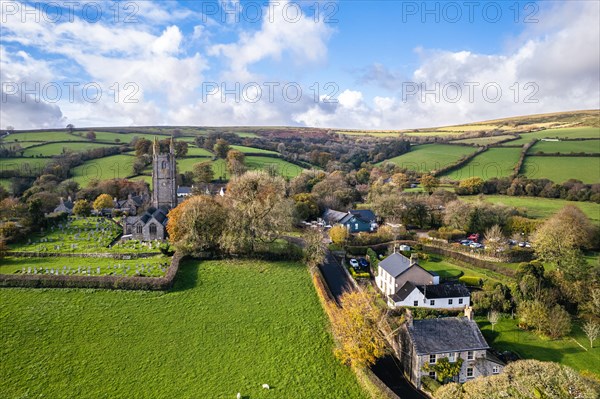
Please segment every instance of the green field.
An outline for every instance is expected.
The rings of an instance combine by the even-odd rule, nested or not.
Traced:
[[[551,361],[560,363],[580,371],[587,370],[600,376],[600,345],[596,344],[594,348],[590,349],[589,342],[580,328],[576,323],[570,337],[557,340],[542,339],[533,333],[519,329],[516,320],[511,319],[509,315],[505,315],[494,327],[494,332],[486,318],[478,317],[476,321],[481,329],[484,336],[489,345],[498,350],[503,351],[508,350],[516,353],[523,358],[530,358],[542,361]]]
[[[358,384],[350,368],[340,365],[333,355],[333,341],[328,330],[328,320],[321,307],[306,268],[298,263],[251,261],[189,261],[182,264],[173,290],[166,293],[99,290],[53,289],[0,289],[1,357],[2,397],[7,399],[30,397],[65,398],[234,398],[239,391],[244,398],[328,398],[335,399],[368,398]],[[260,386],[265,382],[273,388],[267,391]]]
[[[58,270],[59,274],[78,275],[86,275],[89,266],[90,270],[90,275],[127,275],[129,276],[140,275],[152,277],[159,277],[164,275],[170,263],[170,258],[160,255],[148,258],[127,260],[105,258],[49,257],[36,257],[32,258],[14,257],[5,257],[0,265],[0,274],[26,273],[31,274],[35,274],[33,269],[38,269],[37,274],[52,274],[52,270]]]
[[[534,154],[538,152],[567,154],[574,153],[600,153],[600,139],[598,140],[570,141],[551,142],[545,141],[540,141],[530,148],[528,152],[530,154]]]
[[[521,134],[521,138],[510,142],[511,145],[517,144],[520,145],[526,144],[534,139],[551,138],[589,138],[600,139],[600,129],[592,127],[580,127],[576,128],[549,129],[535,132]]]
[[[117,144],[108,144],[89,142],[75,142],[73,143],[53,143],[47,144],[37,147],[29,148],[24,151],[23,156],[28,157],[40,156],[47,157],[58,155],[66,151],[79,152],[89,150],[95,148],[115,146]]]
[[[303,169],[299,166],[288,162],[282,159],[278,158],[255,156],[246,156],[245,161],[247,167],[252,170],[263,170],[269,165],[275,165],[278,171],[278,173],[284,177],[292,178],[300,174]],[[226,161],[222,159],[217,159],[216,161],[212,161],[211,160],[215,179],[228,179],[229,175]],[[191,157],[177,160],[178,168],[178,172],[181,173],[192,170],[194,164],[209,161],[207,158],[197,158]]]
[[[36,132],[13,133],[3,139],[2,142],[7,143],[17,142],[28,141],[48,142],[59,141],[78,141],[82,139],[82,138],[75,135],[72,135],[65,131],[34,131]]]
[[[207,150],[203,148],[199,148],[194,146],[188,146],[188,149],[187,156],[198,157],[208,157],[212,158],[214,155],[210,152]]]
[[[571,179],[578,179],[585,183],[592,184],[600,182],[600,157],[559,157],[537,156],[527,156],[525,159],[523,173],[529,178],[546,178],[551,180],[556,183],[561,183]]]
[[[12,148],[17,145],[23,149],[35,145],[44,143],[41,141],[36,141],[20,142],[16,143],[13,141],[0,141],[0,147]]]
[[[261,153],[268,154],[279,154],[275,151],[266,150],[258,148],[257,148],[238,145],[231,145],[230,148],[233,149],[237,150],[243,153],[248,153],[263,154]]]
[[[4,187],[5,189],[9,190],[9,189],[11,185],[11,179],[6,178],[2,178],[1,180],[0,178],[0,186]]]
[[[133,165],[135,161],[134,155],[120,154],[88,161],[83,164],[72,169],[73,180],[77,182],[84,188],[93,179],[98,179],[100,180],[118,178],[125,178],[133,175]]]
[[[576,206],[582,210],[591,221],[600,222],[600,204],[589,202],[582,202],[570,201],[559,199],[542,198],[534,197],[518,197],[498,195],[485,195],[483,196],[463,196],[459,198],[464,201],[476,201],[482,198],[487,202],[501,204],[508,206],[514,207],[522,211],[526,210],[527,216],[533,218],[545,219],[550,217],[565,206],[570,205]]]
[[[160,141],[171,137],[167,135],[158,135],[150,133],[125,133],[103,132],[104,131],[96,132],[95,130],[96,137],[96,141],[100,141],[104,142],[113,143],[118,140],[122,143],[129,143],[134,137],[143,138],[153,141],[156,136]],[[86,132],[82,132],[82,136],[85,137]]]
[[[446,176],[454,180],[461,180],[473,177],[479,177],[486,180],[496,177],[506,177],[511,175],[514,167],[518,161],[521,148],[491,148],[486,151],[478,155],[458,169],[447,173]]]
[[[392,162],[402,168],[424,172],[439,169],[455,162],[463,156],[470,154],[475,152],[475,148],[464,146],[441,144],[428,144],[424,145],[412,146],[410,152],[382,162]]]
[[[419,260],[419,265],[425,269],[439,275],[441,279],[454,279],[459,277],[462,275],[467,276],[478,277],[485,280],[492,280],[506,283],[508,277],[489,270],[470,265],[461,266],[455,263],[450,259],[434,254],[429,254],[429,260]]]
[[[452,141],[452,143],[457,143],[472,144],[480,146],[495,144],[495,143],[515,137],[516,136],[510,135],[501,135],[497,136],[481,137],[465,139],[457,140]]]
[[[52,159],[43,159],[21,158],[0,158],[0,170],[19,170],[22,175],[27,175],[40,174],[43,169]]]

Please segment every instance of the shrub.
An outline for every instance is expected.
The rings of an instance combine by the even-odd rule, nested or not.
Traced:
[[[441,386],[441,384],[436,380],[428,376],[422,376],[421,379],[422,384],[422,388],[426,391],[431,392],[429,393],[434,394]]]
[[[349,268],[351,276],[356,279],[359,278],[370,278],[370,273],[366,272],[357,272],[351,267]]]
[[[378,265],[379,261],[377,254],[372,248],[368,248],[366,254],[368,257],[370,262],[373,269],[374,270],[376,270]]]
[[[446,226],[440,228],[436,231],[430,231],[429,234],[432,237],[442,239],[449,241],[453,241],[466,236],[466,232],[462,230],[456,229]]]
[[[467,286],[476,287],[480,287],[482,284],[482,279],[478,277],[470,276],[463,276],[459,278],[459,281]]]

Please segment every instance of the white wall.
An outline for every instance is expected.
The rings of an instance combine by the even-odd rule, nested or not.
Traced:
[[[435,301],[434,305],[430,305],[430,301],[428,298],[424,303],[424,296],[417,288],[403,301],[395,303],[395,306],[414,306],[414,301],[416,300],[420,301],[418,307],[438,309],[462,309],[466,306],[470,306],[470,297],[454,298],[438,298],[433,301]],[[447,303],[449,299],[452,299],[452,304]],[[462,304],[459,303],[459,299],[463,300]]]

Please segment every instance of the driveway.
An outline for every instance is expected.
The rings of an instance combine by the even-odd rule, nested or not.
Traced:
[[[428,397],[414,388],[405,378],[399,366],[400,362],[394,355],[388,355],[377,360],[377,363],[370,368],[376,376],[390,389],[402,399],[428,399]]]
[[[343,267],[329,250],[326,250],[326,257],[324,263],[319,267],[328,286],[331,292],[339,305],[339,299],[344,292],[353,290],[354,288],[349,276],[343,269]]]

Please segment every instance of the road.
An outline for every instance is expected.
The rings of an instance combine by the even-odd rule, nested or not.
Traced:
[[[375,375],[395,393],[402,399],[427,399],[427,397],[419,392],[406,380],[399,367],[399,360],[391,355],[388,355],[377,362],[371,369]],[[329,250],[327,254],[324,264],[319,267],[331,292],[339,304],[339,297],[345,292],[353,290],[354,286],[350,279],[351,277],[341,268],[343,267],[337,260]]]

